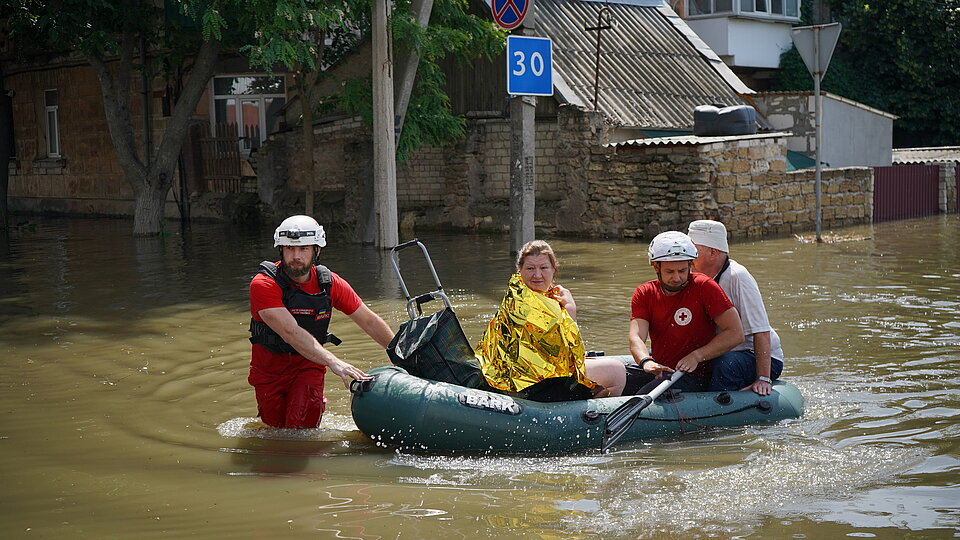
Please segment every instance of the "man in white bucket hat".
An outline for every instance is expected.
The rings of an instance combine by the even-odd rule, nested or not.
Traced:
[[[368,376],[360,369],[340,359],[329,350],[330,344],[338,345],[341,340],[328,331],[334,308],[344,313],[377,343],[386,349],[394,334],[388,325],[367,306],[344,279],[318,263],[320,251],[326,244],[325,230],[313,218],[303,215],[287,217],[274,232],[274,245],[279,251],[280,262],[264,261],[250,284],[250,296],[252,357],[248,380],[255,390],[259,416],[265,424],[279,428],[317,428],[325,410],[324,377],[327,370],[340,377],[348,389],[351,381],[364,379]]]
[[[783,367],[783,355],[779,337],[770,325],[760,291],[756,281],[747,269],[729,257],[729,249],[726,229],[722,222],[711,220],[698,220],[690,223],[688,233],[698,252],[698,256],[694,263],[694,269],[713,279],[719,284],[738,311],[745,336],[744,341],[729,352],[714,360],[710,386],[710,390],[752,390],[761,396],[770,395],[773,382],[781,375]]]
[[[687,373],[673,384],[673,388],[688,391],[706,391],[709,383],[710,360],[728,351],[743,340],[743,332],[737,311],[717,284],[702,274],[692,272],[692,263],[697,257],[697,250],[687,234],[676,231],[667,231],[656,236],[648,248],[648,258],[659,278],[638,286],[633,295],[630,330],[630,350],[635,362],[643,372],[631,367],[628,371],[624,394],[644,393],[659,381],[652,380],[655,376],[665,376],[677,370]],[[648,336],[651,343],[652,355],[646,344]]]

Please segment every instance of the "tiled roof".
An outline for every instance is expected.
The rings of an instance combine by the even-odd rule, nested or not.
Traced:
[[[603,7],[609,7],[613,28],[602,31],[598,107],[617,125],[650,129],[693,129],[693,109],[698,105],[722,103],[728,105],[746,104],[738,93],[752,93],[666,4],[658,0],[615,0],[608,2],[577,0],[535,0],[538,34],[553,39],[555,97],[561,101],[593,108],[597,33],[585,29],[597,26],[598,12]]]

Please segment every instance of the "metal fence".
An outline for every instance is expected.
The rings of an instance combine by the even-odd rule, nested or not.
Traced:
[[[873,222],[902,219],[932,215],[939,213],[939,167],[935,165],[895,165],[875,168],[874,203]]]

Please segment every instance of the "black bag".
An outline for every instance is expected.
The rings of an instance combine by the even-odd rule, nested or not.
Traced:
[[[521,398],[541,402],[554,402],[584,400],[592,397],[591,389],[580,383],[572,376],[548,378],[540,381],[518,392],[509,394]]]
[[[415,318],[401,324],[400,328],[388,347],[388,354],[392,362],[413,375],[427,379],[455,384],[466,387],[486,390],[490,389],[481,371],[480,366],[455,314],[449,306],[431,315]]]

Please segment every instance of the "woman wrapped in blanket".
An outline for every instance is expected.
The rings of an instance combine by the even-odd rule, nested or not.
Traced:
[[[623,364],[616,359],[592,358],[585,368],[585,349],[576,323],[577,307],[570,290],[554,283],[554,277],[558,274],[559,264],[553,250],[544,240],[534,240],[524,245],[518,254],[516,262],[517,273],[509,278],[507,291],[497,313],[488,326],[476,350],[476,355],[487,383],[497,390],[514,396],[537,401],[560,401],[584,399],[594,396],[618,395],[623,385]]]

